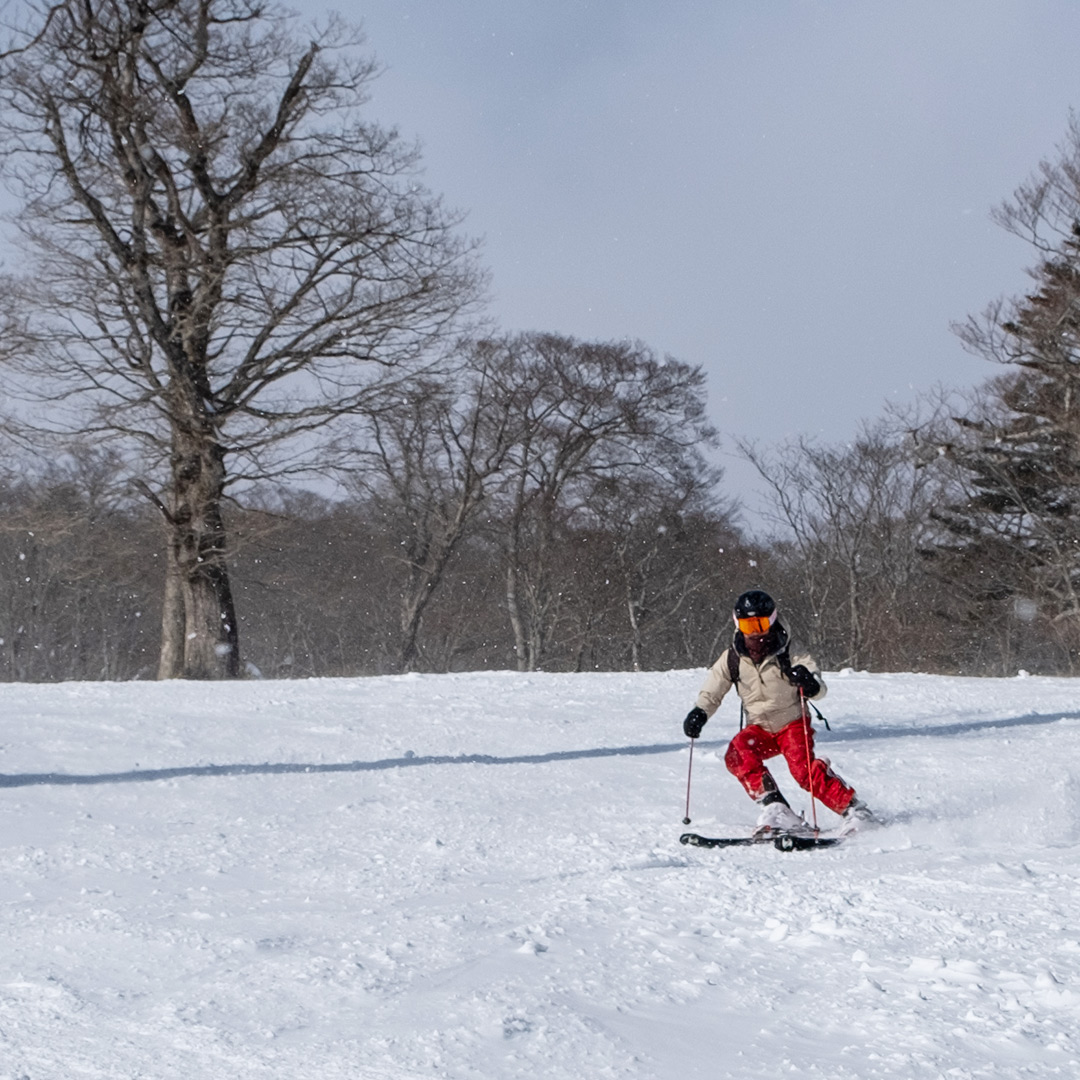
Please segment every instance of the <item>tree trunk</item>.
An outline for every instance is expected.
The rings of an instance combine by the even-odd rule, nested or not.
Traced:
[[[507,570],[507,608],[514,636],[517,670],[523,672],[529,670],[529,651],[519,599],[516,567],[512,561]]]
[[[226,562],[226,537],[221,511],[225,477],[222,448],[212,441],[176,434],[172,459],[172,495],[169,519],[171,525],[169,570],[183,615],[182,651],[175,641],[180,615],[174,610],[163,635],[161,671],[164,676],[197,679],[238,678],[240,666],[236,618]]]
[[[438,579],[433,583],[429,580],[421,592],[410,585],[407,597],[403,600],[399,623],[401,631],[398,649],[397,668],[403,672],[412,672],[419,653],[418,638],[424,613],[438,583]]]
[[[630,627],[631,667],[634,672],[641,672],[641,626],[639,617],[642,605],[632,594],[632,590],[628,586],[626,601]]]
[[[176,559],[172,542],[167,547],[162,622],[161,645],[158,670],[158,679],[178,678],[183,676],[185,628],[184,603],[180,585],[180,569]]]

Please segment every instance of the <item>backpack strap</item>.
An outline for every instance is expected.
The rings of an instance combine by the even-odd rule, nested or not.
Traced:
[[[727,651],[727,666],[729,677],[738,694],[740,657],[733,643]],[[745,709],[742,701],[741,694],[739,694],[740,704],[740,731],[745,727]]]
[[[739,681],[740,658],[733,644],[727,651],[727,664],[728,672],[731,682],[737,685]]]
[[[790,660],[790,648],[786,646],[782,651],[776,654],[777,660],[784,677],[789,679],[792,666]]]

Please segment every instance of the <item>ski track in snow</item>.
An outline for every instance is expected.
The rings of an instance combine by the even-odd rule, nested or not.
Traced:
[[[1075,679],[974,679],[845,673],[832,676],[818,748],[890,824],[831,850],[784,854],[767,847],[709,851],[680,847],[689,753],[680,728],[704,672],[579,675],[495,673],[284,682],[0,685],[0,1080],[172,1080],[415,1080],[420,1077],[675,1080],[816,1077],[832,1080],[1077,1077],[1080,1073],[1080,704]],[[727,700],[694,752],[692,829],[713,834],[747,832],[756,814],[720,759],[737,722],[737,704]],[[796,809],[810,810],[780,764],[775,771]]]

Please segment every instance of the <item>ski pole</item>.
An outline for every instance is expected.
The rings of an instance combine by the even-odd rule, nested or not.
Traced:
[[[695,740],[691,737],[690,744],[690,752],[688,768],[685,817],[684,815],[682,824],[687,825],[691,823],[690,812],[690,789],[694,746]]]
[[[814,782],[809,735],[810,725],[804,690],[799,686],[799,692],[802,718],[804,725],[804,733],[807,767],[809,789],[811,800],[812,820],[814,831],[818,832],[818,824],[816,812],[816,801],[814,789]]]

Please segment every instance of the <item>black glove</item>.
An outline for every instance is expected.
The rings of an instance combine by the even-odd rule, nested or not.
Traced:
[[[698,707],[694,707],[688,714],[684,721],[683,728],[685,735],[692,739],[698,738],[708,718],[704,710]]]
[[[804,665],[799,664],[791,668],[788,674],[790,682],[801,690],[808,697],[812,697],[817,694],[820,689],[820,683],[813,673]]]

